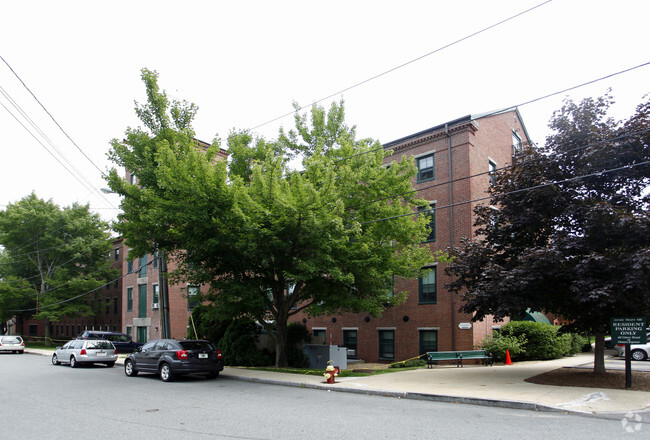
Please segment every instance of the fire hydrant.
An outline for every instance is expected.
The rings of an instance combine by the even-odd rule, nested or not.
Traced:
[[[325,371],[324,376],[328,384],[332,384],[335,383],[335,377],[338,376],[338,372],[336,368],[332,365],[328,365],[326,368],[326,373]]]

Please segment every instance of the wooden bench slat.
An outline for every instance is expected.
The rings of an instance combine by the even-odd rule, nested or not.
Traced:
[[[428,352],[425,354],[428,368],[431,368],[436,361],[443,360],[455,360],[457,364],[457,367],[463,367],[462,363],[463,359],[482,359],[486,365],[492,366],[492,355],[485,350],[459,350],[457,351],[448,351]]]

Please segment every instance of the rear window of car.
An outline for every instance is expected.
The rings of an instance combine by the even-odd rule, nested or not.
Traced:
[[[20,343],[21,341],[22,340],[18,337],[2,337],[1,341],[8,344],[11,343]]]
[[[214,350],[214,348],[210,342],[206,341],[180,341],[181,346],[186,350]]]
[[[114,348],[113,344],[108,341],[89,341],[86,346],[87,349],[114,349]]]

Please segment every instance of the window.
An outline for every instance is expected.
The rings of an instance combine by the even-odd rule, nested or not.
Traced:
[[[117,248],[114,251],[114,257],[115,261],[118,261],[119,260],[120,250],[121,249]]]
[[[433,304],[437,303],[437,267],[424,268],[429,270],[429,272],[419,279],[419,304]]]
[[[127,326],[126,329],[126,333],[130,340],[131,338],[132,340],[132,326]]]
[[[131,172],[129,179],[130,177],[130,183],[131,185],[135,185],[136,183],[136,175],[132,173]]]
[[[379,330],[379,358],[387,360],[394,360],[395,356],[394,349],[394,330]]]
[[[138,287],[139,298],[138,317],[141,318],[147,318],[147,284],[139,284]]]
[[[516,155],[522,152],[522,144],[521,139],[518,134],[514,131],[512,131],[512,141],[513,155]]]
[[[497,175],[496,174],[497,165],[496,164],[493,160],[489,160],[488,165],[488,169],[490,181],[490,185],[494,185],[496,180]]]
[[[438,351],[437,338],[438,334],[438,330],[419,330],[419,353],[422,354],[429,352]]]
[[[133,289],[132,287],[128,287],[127,290],[127,311],[132,311],[133,309]]]
[[[200,301],[200,290],[199,286],[188,286],[187,289],[188,311],[192,311],[195,307],[199,305]]]
[[[115,297],[113,299],[113,313],[116,314],[118,313],[118,299],[119,298]]]
[[[348,357],[353,359],[357,358],[357,330],[343,330],[343,344],[348,350]]]
[[[146,256],[140,257],[139,262],[140,267],[139,270],[139,275],[137,275],[141,278],[147,277],[147,256],[145,255]]]
[[[159,254],[157,250],[153,255],[153,260],[152,267],[153,269],[157,269],[158,268],[158,264]]]
[[[130,260],[128,261],[127,262],[127,273],[132,273],[133,271],[133,262],[134,261]]]
[[[429,230],[429,234],[425,240],[425,242],[432,242],[436,240],[435,203],[432,203],[427,206],[422,206],[418,207],[418,213],[423,213],[419,215],[424,215],[429,217],[429,224],[427,228]]]
[[[159,303],[159,285],[157,284],[153,284],[155,285],[152,285],[153,294],[152,305],[158,305]]]
[[[313,329],[312,331],[314,344],[325,344],[326,334],[326,330],[324,329]]]
[[[433,154],[416,159],[417,163],[418,173],[417,181],[420,182],[434,179],[434,158]]]
[[[108,298],[105,298],[105,313],[107,316],[110,312],[110,298],[106,297]]]

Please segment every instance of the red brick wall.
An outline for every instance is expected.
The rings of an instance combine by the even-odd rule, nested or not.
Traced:
[[[448,139],[444,129],[425,133],[390,147],[395,153],[385,161],[399,160],[401,156],[416,157],[435,150],[434,161],[434,180],[420,183],[413,182],[414,188],[419,190],[418,197],[436,203],[436,241],[430,244],[432,251],[443,250],[450,245],[452,237],[451,213],[453,208],[453,241],[457,245],[461,238],[474,236],[473,209],[479,202],[469,202],[486,196],[490,178],[487,174],[471,178],[470,176],[488,171],[488,162],[491,158],[499,168],[510,163],[512,156],[512,130],[516,130],[524,142],[527,140],[517,112],[513,111],[466,122],[450,127]],[[408,298],[403,305],[388,308],[379,319],[362,314],[347,314],[309,318],[301,313],[291,320],[305,323],[310,330],[315,327],[327,329],[326,343],[343,345],[343,328],[357,328],[357,357],[368,362],[379,362],[378,329],[395,329],[395,361],[413,358],[419,354],[419,329],[438,329],[438,351],[472,349],[491,333],[493,326],[504,324],[494,322],[490,316],[483,322],[472,323],[472,329],[459,329],[458,324],[471,322],[471,316],[459,312],[460,298],[444,289],[444,284],[450,281],[444,272],[444,264],[438,264],[437,269],[437,304],[418,305],[418,280],[396,280],[395,291],[408,291]],[[453,187],[451,200],[449,195],[449,139],[451,143]],[[456,205],[449,208],[450,200]]]

